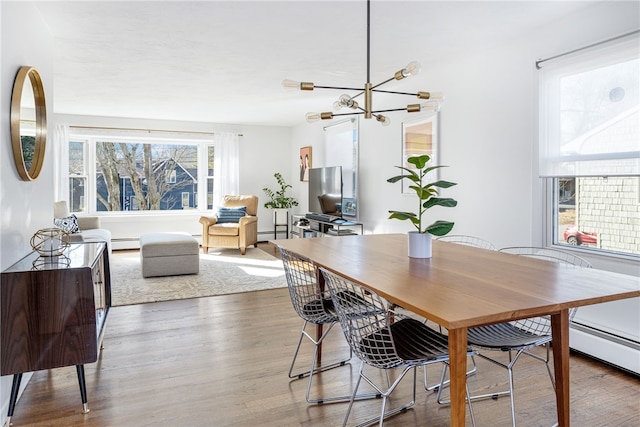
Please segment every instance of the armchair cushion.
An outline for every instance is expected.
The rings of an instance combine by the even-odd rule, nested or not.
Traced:
[[[218,224],[225,223],[238,223],[241,217],[244,217],[246,214],[246,206],[232,207],[222,207],[224,206],[218,208],[217,221]]]

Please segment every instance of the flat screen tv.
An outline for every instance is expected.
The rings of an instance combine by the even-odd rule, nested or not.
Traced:
[[[308,204],[309,212],[316,213],[320,213],[342,217],[342,166],[334,166],[332,167],[313,168],[309,169],[309,202]]]

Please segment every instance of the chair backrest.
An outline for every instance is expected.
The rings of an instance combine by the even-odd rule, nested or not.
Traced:
[[[580,257],[570,253],[559,250],[546,248],[534,247],[509,247],[498,250],[501,252],[525,256],[549,261],[559,263],[564,265],[589,268],[592,267],[591,263]]]
[[[448,235],[437,238],[437,240],[454,243],[477,247],[480,248],[492,250],[496,250],[496,247],[492,243],[488,241],[474,236],[464,235]]]
[[[374,292],[360,286],[323,268],[319,268],[324,277],[326,286],[330,292],[336,312],[346,339],[352,351],[359,359],[372,366],[384,369],[395,367],[405,363],[398,356],[390,328],[390,317],[389,304]],[[397,321],[405,317],[399,314],[394,314],[393,320]]]
[[[498,250],[502,252],[522,256],[526,256],[560,264],[571,267],[592,268],[591,263],[580,257],[567,252],[554,249],[535,247],[509,247]],[[550,317],[546,316],[542,317],[525,319],[512,322],[516,327],[540,335],[551,335]],[[569,320],[571,321],[577,312],[577,308],[573,308],[569,310]]]
[[[246,206],[246,215],[256,216],[258,207],[258,197],[254,195],[225,195],[221,204],[225,207],[237,207]]]
[[[279,248],[281,257],[283,263],[290,296],[293,306],[298,315],[305,320],[312,323],[317,324],[329,323],[337,320],[330,294],[328,290],[321,290],[318,282],[319,274],[315,264],[311,260],[293,252]]]

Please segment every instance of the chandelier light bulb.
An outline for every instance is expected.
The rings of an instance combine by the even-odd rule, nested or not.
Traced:
[[[333,103],[333,109],[337,111],[341,109],[344,105],[340,100],[338,100]]]
[[[421,67],[420,63],[416,61],[412,61],[402,70],[402,74],[405,78],[413,75],[417,75],[421,71]]]
[[[375,116],[377,121],[383,125],[381,126],[389,126],[391,122],[389,118],[385,116],[379,114]]]
[[[308,123],[312,123],[317,121],[320,120],[321,116],[321,114],[317,112],[311,112],[306,114],[306,120]]]
[[[301,82],[288,79],[286,79],[282,81],[282,87],[288,90],[299,90],[300,88],[300,84]]]
[[[420,111],[427,112],[431,112],[435,113],[440,111],[440,102],[436,101],[428,101],[420,105]]]

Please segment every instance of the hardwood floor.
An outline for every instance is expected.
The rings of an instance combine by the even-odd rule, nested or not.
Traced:
[[[85,366],[90,413],[83,415],[75,369],[71,367],[36,372],[17,405],[13,419],[14,426],[335,426],[342,424],[347,404],[308,405],[305,400],[306,380],[289,380],[287,373],[302,322],[292,309],[287,288],[249,293],[111,308],[103,348],[99,362]],[[576,354],[571,355],[572,426],[640,426],[640,378]],[[543,364],[524,356],[515,367],[517,421],[519,426],[550,426],[556,422],[554,393]],[[448,426],[449,407],[437,405],[434,393],[424,391],[419,381],[417,402],[414,408],[387,421],[385,426]],[[348,394],[357,375],[358,361],[321,374],[313,391],[328,394]],[[475,415],[479,426],[510,426],[509,399],[474,402]],[[477,374],[469,379],[471,390],[506,388],[506,371],[479,359]],[[324,347],[324,361],[349,353],[337,326]],[[379,411],[380,400],[355,402],[350,425]],[[409,400],[411,383],[409,376],[403,382],[392,399],[392,404]],[[310,362],[310,346],[306,342],[302,349],[302,368]],[[439,368],[429,367],[429,380],[439,379]]]

